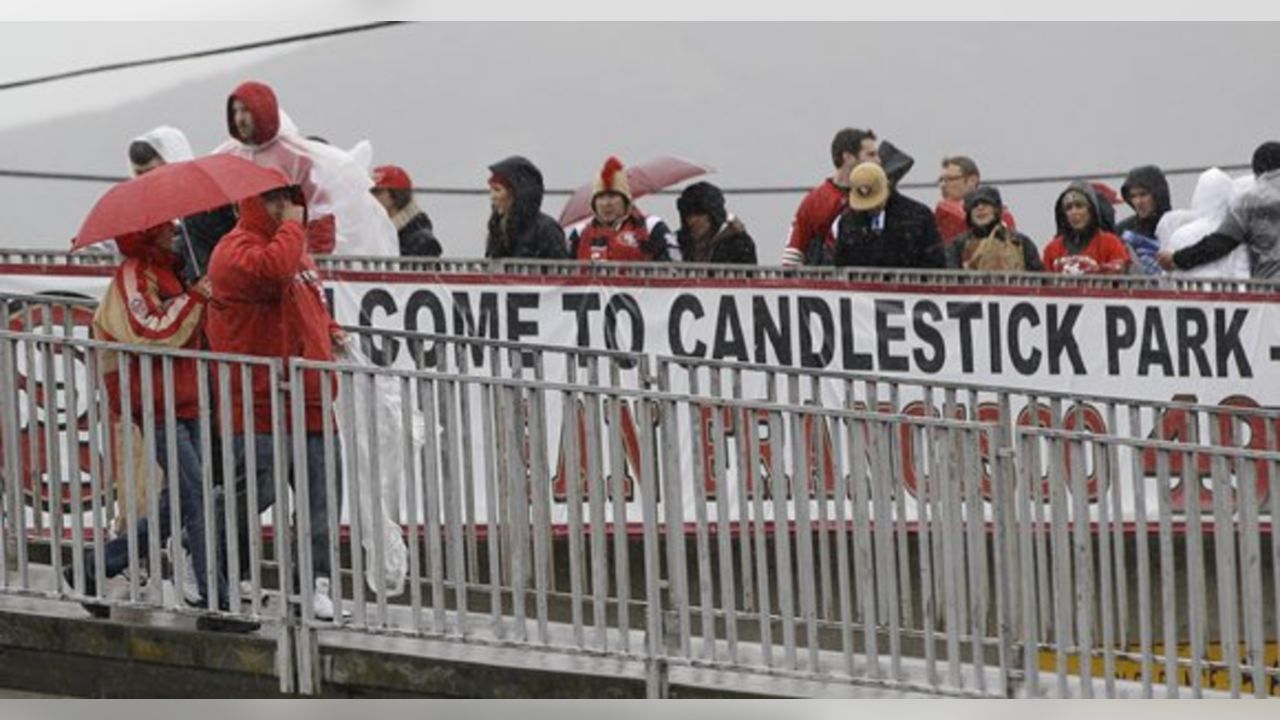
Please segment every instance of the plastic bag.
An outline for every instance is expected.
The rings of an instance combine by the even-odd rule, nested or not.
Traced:
[[[357,477],[347,479],[348,486],[358,493],[361,529],[361,545],[365,554],[366,584],[375,593],[381,584],[390,597],[403,593],[408,569],[408,555],[401,528],[394,520],[400,501],[400,482],[404,475],[405,462],[412,464],[415,453],[425,445],[425,426],[420,414],[415,413],[411,430],[411,447],[404,447],[402,408],[398,384],[394,378],[356,374],[353,384],[353,398],[357,419],[369,418],[369,404],[374,402],[377,415],[376,446],[371,446],[369,428],[360,419],[352,429],[357,457]],[[340,360],[369,367],[375,365],[350,341],[345,347]],[[383,563],[380,569],[374,562],[375,539],[380,532],[383,540]],[[377,453],[380,478],[371,477],[372,453]],[[374,515],[374,482],[380,492],[376,521]],[[347,432],[341,432],[344,456],[353,450],[346,443]],[[343,413],[339,413],[338,424],[344,422]]]

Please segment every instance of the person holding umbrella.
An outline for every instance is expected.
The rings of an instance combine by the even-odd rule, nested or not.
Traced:
[[[107,241],[115,241],[125,257],[94,317],[93,336],[102,340],[185,349],[201,349],[212,287],[207,279],[186,287],[178,274],[183,262],[173,250],[174,219],[204,212],[286,184],[282,174],[232,156],[213,156],[197,159],[158,164],[133,179],[115,185],[96,202],[73,240],[73,251],[89,249]],[[218,577],[216,588],[206,588],[209,548],[204,546],[201,440],[199,430],[198,368],[195,359],[173,358],[173,397],[166,396],[162,377],[155,377],[153,414],[160,419],[156,428],[156,459],[164,472],[176,472],[179,482],[179,512],[205,605],[210,592],[216,593],[217,607],[228,610],[228,585]],[[107,384],[108,397],[117,416],[136,421],[146,415],[138,359],[108,352],[103,354],[104,369],[111,377]],[[128,564],[129,536],[141,549],[148,548],[146,520],[140,520],[128,535],[104,549],[104,569],[107,577],[120,573]],[[257,624],[205,615],[196,624],[207,629],[252,630]],[[84,605],[94,616],[105,617],[110,609],[97,602],[96,576],[89,575],[82,593],[93,598]],[[168,408],[173,408],[177,422],[174,437],[168,437],[163,423]],[[169,510],[161,509],[159,533],[170,535]],[[121,371],[130,379],[130,395],[116,392]],[[170,446],[177,452],[178,468],[166,467]],[[163,509],[172,501],[162,489]],[[73,573],[63,575],[74,586]],[[86,564],[92,567],[92,556],[86,556]]]
[[[207,279],[185,288],[179,274],[183,261],[173,250],[174,223],[165,222],[142,231],[123,234],[115,239],[123,259],[93,317],[92,334],[98,340],[166,348],[202,349],[205,312],[210,296],[210,284]],[[166,396],[158,365],[154,367],[152,397],[155,422],[155,460],[166,476],[175,470],[178,477],[180,515],[201,606],[207,605],[208,592],[206,567],[209,557],[205,537],[197,361],[191,358],[172,359],[173,397]],[[143,381],[138,356],[107,350],[101,360],[109,403],[114,417],[130,417],[134,423],[143,423]],[[104,575],[113,578],[128,567],[130,535],[134,535],[140,557],[148,556],[148,518],[142,517],[130,532],[112,539],[104,548]],[[201,629],[254,630],[258,623],[202,615],[196,623]],[[159,542],[165,542],[171,533],[168,486],[159,495]],[[229,610],[228,586],[220,574],[215,588],[219,609]],[[175,417],[175,434],[171,439],[166,434],[166,407],[172,405]],[[95,573],[85,573],[85,596],[97,596]],[[110,608],[88,601],[85,606],[95,617],[107,617]],[[121,397],[119,374],[129,373],[129,398]],[[177,468],[170,468],[168,462],[170,441],[176,446]],[[94,568],[93,551],[87,550],[84,567]],[[70,564],[63,574],[69,585],[75,585]]]
[[[572,230],[569,239],[572,255],[580,260],[601,261],[668,261],[681,259],[679,244],[661,217],[645,214],[633,205],[630,183],[621,160],[610,156],[593,182],[591,201],[592,217]]]

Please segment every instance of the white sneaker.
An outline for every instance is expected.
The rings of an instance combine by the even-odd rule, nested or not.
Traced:
[[[315,590],[312,601],[314,615],[317,619],[326,620],[333,620],[335,613],[334,605],[330,591],[330,578],[317,578],[315,582]]]

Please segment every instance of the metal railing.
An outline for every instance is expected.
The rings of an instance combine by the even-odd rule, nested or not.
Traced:
[[[185,527],[179,472],[162,476],[151,455],[179,468],[173,401],[175,365],[197,362],[203,534],[216,559],[204,567],[211,588],[225,566],[230,606],[219,609],[210,592],[201,612],[271,620],[285,644],[288,604],[301,603],[303,627],[328,627],[315,616],[316,549],[330,557],[338,622],[360,631],[434,633],[469,642],[518,643],[724,670],[842,679],[903,691],[1001,695],[1009,657],[981,614],[958,625],[920,629],[903,625],[893,600],[904,579],[885,534],[909,520],[894,499],[891,444],[900,424],[932,428],[949,450],[936,458],[938,474],[967,475],[991,429],[981,424],[698,398],[589,385],[293,361],[286,382],[277,363],[261,359],[142,348],[54,335],[0,331],[0,401],[6,500],[3,534],[15,542],[0,558],[8,592],[62,594],[93,603],[185,613],[182,602],[159,592],[159,579],[182,576],[181,553],[175,553],[172,576],[162,564],[159,533],[140,537],[143,518],[153,528],[164,523],[162,491],[168,489],[170,528]],[[356,549],[366,504],[381,505],[378,482],[357,492],[352,478],[379,478],[392,460],[380,452],[351,452],[363,434],[376,449],[388,433],[380,405],[361,399],[359,384],[396,386],[400,394],[399,447],[415,449],[403,465],[407,519],[395,532],[409,540],[408,604],[390,603],[387,586],[361,583],[367,564],[380,569],[391,549],[377,532],[371,548]],[[272,482],[277,499],[266,522],[240,502],[218,501],[216,478],[255,508],[255,453],[233,451],[234,419],[238,414],[252,444],[256,405],[246,392],[232,409],[231,381],[250,385],[258,369],[270,377]],[[829,490],[844,514],[824,521],[837,527],[849,604],[835,621],[818,621],[812,591],[814,506],[827,507]],[[305,372],[335,379],[318,385],[323,413],[323,485],[302,481],[307,463]],[[810,443],[819,425],[838,438],[851,472],[833,489],[812,487]],[[130,583],[123,599],[109,596],[103,558],[110,533],[105,505],[120,504]],[[116,449],[107,418],[113,382],[123,418],[137,417],[143,454]],[[22,483],[47,484],[58,499],[64,486],[87,477],[92,488],[87,509],[76,492],[46,508],[30,504]],[[738,437],[734,464],[722,414],[751,414],[769,436]],[[752,600],[746,601],[729,557],[741,551],[742,535],[753,537]],[[680,441],[709,416],[718,433],[709,452]],[[33,576],[31,552],[45,545],[52,586]],[[296,654],[298,689],[314,689],[310,655]],[[994,604],[987,584],[962,583],[946,589]],[[966,528],[949,524],[950,563],[960,561]],[[123,490],[102,492],[97,482],[113,487],[114,452],[124,460]],[[107,353],[134,370],[107,379]],[[462,425],[461,397],[478,399],[471,424]],[[476,456],[474,486],[467,486],[462,455]],[[353,541],[345,549],[338,526],[344,508]],[[81,440],[89,445],[87,475],[77,465]],[[466,525],[480,530],[484,542],[468,548]],[[42,469],[23,461],[38,449],[47,455]],[[322,546],[308,540],[322,524],[330,530]],[[243,574],[253,587],[245,599],[234,579]],[[960,653],[960,638],[974,642],[975,659]],[[241,566],[239,541],[250,544],[248,568]],[[479,565],[485,581],[472,583],[469,564]],[[47,515],[45,531],[35,533],[35,514]],[[740,499],[749,501],[748,516],[734,517]],[[557,574],[569,577],[567,593],[550,579]],[[270,592],[269,612],[258,601],[263,588]],[[78,431],[81,403],[88,437]],[[67,586],[59,582],[64,567],[72,568]],[[323,492],[323,512],[310,501]],[[143,567],[154,581],[141,587]]]
[[[1020,577],[1022,605],[1020,636],[1024,645],[1024,674],[1027,695],[1114,697],[1120,685],[1140,683],[1140,697],[1171,696],[1222,693],[1260,697],[1280,695],[1280,672],[1273,661],[1280,634],[1280,536],[1260,517],[1268,508],[1272,517],[1280,516],[1280,493],[1264,499],[1258,486],[1280,471],[1280,453],[1112,437],[1043,428],[1017,428],[1016,519],[1018,552],[1026,563]],[[1111,457],[1136,466],[1144,455],[1155,455],[1158,472],[1154,482],[1129,485],[1139,517],[1134,534],[1108,532],[1125,521],[1108,513],[1104,503],[1093,513],[1085,501],[1087,464],[1105,476],[1117,471]],[[1189,483],[1197,457],[1210,457],[1213,498],[1211,511],[1185,513],[1185,532],[1174,530],[1181,515],[1169,490],[1179,482]],[[1121,558],[1134,557],[1136,604],[1118,590],[1129,568]]]
[[[103,617],[117,607],[131,607],[207,619],[239,621],[246,630],[267,619],[277,629],[288,624],[291,566],[288,533],[264,534],[264,527],[288,528],[284,503],[273,504],[267,522],[224,499],[239,496],[240,461],[231,444],[236,415],[245,423],[247,438],[254,438],[253,393],[244,393],[241,407],[232,408],[232,383],[252,386],[256,376],[264,381],[275,424],[265,436],[278,448],[286,443],[282,365],[278,360],[111,343],[57,334],[0,331],[0,470],[3,514],[0,526],[0,587],[6,593],[75,598]],[[282,691],[293,688],[292,654],[277,652]],[[273,469],[275,497],[287,497],[288,467],[278,463]],[[248,487],[248,506],[256,505],[256,487]],[[263,603],[268,593],[275,599],[270,609]],[[185,588],[188,568],[195,587]]]
[[[506,642],[726,670],[845,680],[904,691],[1004,696],[1009,670],[1007,600],[996,577],[1009,565],[994,555],[1003,545],[986,543],[985,502],[977,495],[980,446],[994,441],[993,428],[985,424],[699,397],[566,383],[449,374],[294,360],[290,372],[319,371],[337,376],[337,397],[359,397],[358,384],[392,388],[402,414],[397,445],[415,450],[405,467],[409,607],[391,604],[384,589],[353,584],[338,595],[352,612],[351,626],[371,631],[439,635],[475,642]],[[929,514],[947,552],[919,561],[949,577],[940,595],[923,594],[923,607],[973,607],[940,623],[907,625],[898,611],[900,589],[914,582],[897,557],[893,533]],[[932,434],[938,450],[922,463],[934,477],[956,479],[909,509],[895,483],[895,444],[903,426]],[[823,618],[818,609],[816,560],[833,554],[842,600],[837,613]],[[373,408],[358,421],[355,407],[338,400],[338,424],[376,436],[386,432]],[[832,486],[814,485],[815,443],[833,442],[838,467]],[[363,560],[354,551],[345,570],[358,579],[369,559],[380,566],[388,550],[376,544]],[[322,429],[325,469],[339,467],[333,427]],[[730,417],[747,416],[760,432],[729,436]],[[485,547],[473,550],[464,537],[469,521],[483,526]],[[479,417],[464,425],[459,408],[469,395]],[[709,423],[709,443],[686,441]],[[330,386],[320,386],[321,406],[331,405]],[[462,471],[468,455],[474,456],[475,478]],[[413,431],[418,416],[429,430],[419,439]],[[295,454],[303,435],[294,412]],[[482,566],[478,582],[466,570],[472,562]],[[994,513],[999,538],[1008,529]],[[342,566],[338,548],[332,547],[334,567]],[[304,588],[310,565],[301,559]],[[313,621],[304,596],[303,618]]]
[[[663,668],[782,676],[945,695],[1151,696],[1163,682],[1166,694],[1267,694],[1280,684],[1267,659],[1274,644],[1280,546],[1272,527],[1280,495],[1271,491],[1280,421],[1271,409],[1144,401],[672,357],[659,357],[654,378],[645,355],[383,330],[351,329],[369,351],[392,339],[405,351],[394,367],[239,357],[141,348],[81,339],[68,315],[84,302],[6,297],[31,332],[0,331],[0,471],[4,474],[0,556],[5,592],[44,593],[183,614],[183,605],[140,580],[182,576],[181,552],[166,568],[156,534],[138,538],[138,523],[161,524],[160,489],[180,498],[179,478],[157,472],[150,455],[176,468],[175,409],[155,397],[173,398],[175,365],[196,362],[204,534],[232,579],[244,575],[253,589],[243,598],[232,581],[225,613],[207,596],[200,614],[266,620],[281,642],[281,689],[317,690],[308,633],[337,626],[354,632],[438,636],[457,641],[641,660],[661,679]],[[280,500],[256,514],[255,452],[236,458],[234,418],[241,417],[252,447],[255,407],[247,392],[233,409],[228,386],[252,381],[255,368],[269,378],[271,489]],[[101,559],[115,519],[127,544],[128,587],[117,600],[105,594]],[[316,617],[315,579],[327,571],[338,611],[332,621]],[[139,418],[139,434],[113,432],[111,415]],[[70,589],[40,583],[42,559],[54,581],[71,567]],[[107,379],[108,352],[137,370]],[[320,428],[304,426],[310,401],[323,409]],[[171,527],[184,526],[180,500],[167,508]],[[402,551],[403,593],[389,580]],[[218,488],[238,488],[235,502],[219,501]],[[291,603],[301,610],[300,626],[286,615]],[[206,565],[206,582],[217,579],[217,562]],[[108,388],[124,407],[113,413]]]

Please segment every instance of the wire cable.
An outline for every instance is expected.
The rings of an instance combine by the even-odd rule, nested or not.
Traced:
[[[984,183],[1000,187],[1071,182],[1082,178],[1093,180],[1122,178],[1127,175],[1127,171],[1108,171],[1095,173],[1081,173],[1066,175],[1048,175],[985,180]],[[0,169],[0,177],[28,179],[106,183],[114,183],[129,179],[124,176]],[[808,193],[812,188],[807,186],[766,186],[758,187],[722,188],[722,192],[727,195],[790,195]],[[449,196],[488,196],[487,188],[417,187],[412,189],[415,194]],[[1163,170],[1166,177],[1200,174],[1208,167],[1179,167]],[[928,189],[937,187],[935,182],[899,183],[902,189]],[[1227,172],[1252,169],[1250,164],[1228,164],[1213,166]],[[576,189],[546,189],[543,195],[556,196],[571,196]],[[660,195],[678,195],[681,190],[670,189],[654,193]]]
[[[403,24],[405,21],[382,21],[287,36],[272,39],[185,53],[138,60],[120,62],[87,67],[69,71],[22,80],[0,83],[0,91],[21,88],[107,72],[214,56],[363,32]]]

